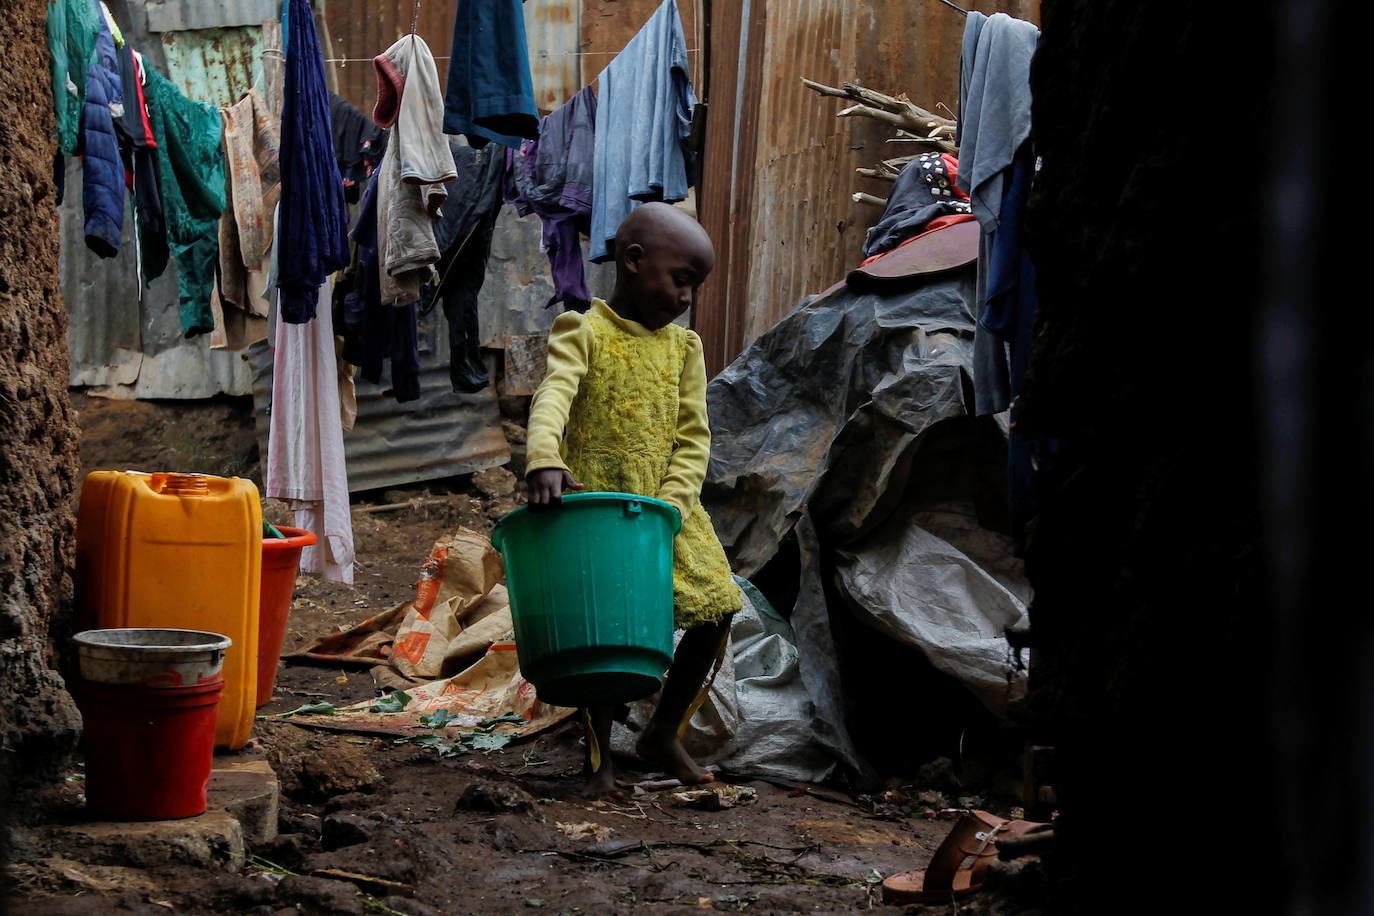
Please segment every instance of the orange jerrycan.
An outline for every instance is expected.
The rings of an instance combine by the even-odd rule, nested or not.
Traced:
[[[216,747],[240,749],[251,736],[255,707],[261,558],[261,508],[256,487],[249,480],[189,474],[95,471],[86,477],[78,513],[76,589],[77,629],[137,627],[175,628],[211,631],[231,638],[223,666],[224,688],[218,707]]]

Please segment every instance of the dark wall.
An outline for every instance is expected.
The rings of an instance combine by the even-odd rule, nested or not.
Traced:
[[[1254,346],[1265,288],[1267,214],[1273,156],[1260,138],[1273,133],[1274,33],[1266,5],[1148,4],[1118,0],[1044,0],[1042,40],[1033,69],[1034,134],[1043,162],[1028,224],[1040,282],[1041,321],[1017,430],[1041,446],[1042,512],[1028,540],[1028,572],[1034,587],[1032,709],[1057,750],[1054,776],[1061,817],[1055,861],[1057,909],[1068,912],[1267,912],[1281,906],[1281,795],[1270,716],[1274,695],[1274,613],[1263,547],[1258,448],[1268,404],[1258,393]]]
[[[58,279],[58,231],[52,159],[55,150],[44,0],[18,0],[5,6],[5,23],[0,32],[0,58],[8,63],[0,83],[0,293],[0,820],[22,813],[23,805],[11,804],[11,793],[24,783],[55,777],[74,743],[79,720],[55,668],[53,635],[63,632],[69,621],[74,557],[74,522],[71,503],[77,468],[77,434],[67,392],[66,316]]]

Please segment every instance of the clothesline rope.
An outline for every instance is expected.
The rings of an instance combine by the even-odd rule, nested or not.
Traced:
[[[323,60],[325,64],[340,63],[366,63],[374,61],[373,57],[366,58],[331,58]],[[615,56],[621,52],[615,51],[613,52],[561,52],[563,56]],[[451,60],[450,56],[434,56],[435,61],[444,61]],[[267,49],[262,53],[283,53],[275,49]],[[537,52],[539,56],[554,56],[547,52]],[[687,49],[686,53],[695,53],[700,49]]]

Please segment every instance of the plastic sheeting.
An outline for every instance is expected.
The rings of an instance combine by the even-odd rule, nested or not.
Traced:
[[[903,288],[861,294],[844,286],[805,301],[752,344],[710,384],[707,395],[714,443],[703,499],[738,573],[777,585],[776,574],[755,575],[783,552],[795,561],[795,600],[789,618],[799,652],[798,671],[812,701],[808,727],[829,752],[863,781],[875,775],[855,747],[846,725],[845,684],[831,627],[833,614],[847,612],[893,639],[920,649],[935,667],[967,686],[995,713],[1024,688],[1022,676],[1010,668],[1003,630],[1021,620],[1028,595],[1018,561],[1012,560],[1005,528],[1005,431],[993,417],[972,417],[973,267],[915,277]]]
[[[732,619],[729,650],[700,709],[695,713],[682,737],[684,746],[701,764],[715,764],[734,775],[773,777],[809,782],[822,781],[834,768],[834,758],[811,729],[813,714],[811,697],[800,677],[800,660],[791,626],[750,582],[736,577],[744,596],[743,608]],[[611,746],[619,753],[632,754],[636,731],[646,726],[657,702],[656,697],[632,704],[628,720],[632,728],[615,727]]]
[[[965,269],[926,280],[910,291],[886,295],[853,293],[845,288],[801,304],[755,342],[708,385],[708,405],[712,429],[712,456],[702,496],[738,573],[749,578],[771,558],[809,504],[825,532],[845,539],[859,533],[881,500],[901,496],[908,466],[922,434],[939,421],[971,414],[971,379],[973,274]]]
[[[906,518],[895,518],[860,545],[838,549],[840,587],[857,615],[879,631],[903,644],[919,647],[935,668],[960,680],[993,712],[1003,713],[1008,701],[1024,694],[1024,684],[1016,677],[1008,684],[1004,630],[1022,621],[1026,602],[961,549]]]

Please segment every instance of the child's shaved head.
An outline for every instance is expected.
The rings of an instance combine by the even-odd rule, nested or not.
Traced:
[[[619,314],[655,331],[677,319],[693,305],[698,287],[715,266],[715,252],[709,236],[694,218],[682,210],[662,202],[649,202],[632,211],[620,225],[615,242],[617,269],[616,288],[609,305]]]
[[[615,237],[617,261],[622,261],[629,246],[639,244],[645,252],[654,253],[660,250],[673,249],[701,263],[707,273],[714,266],[715,254],[710,238],[700,224],[686,212],[667,203],[651,202],[634,209],[622,222]]]

